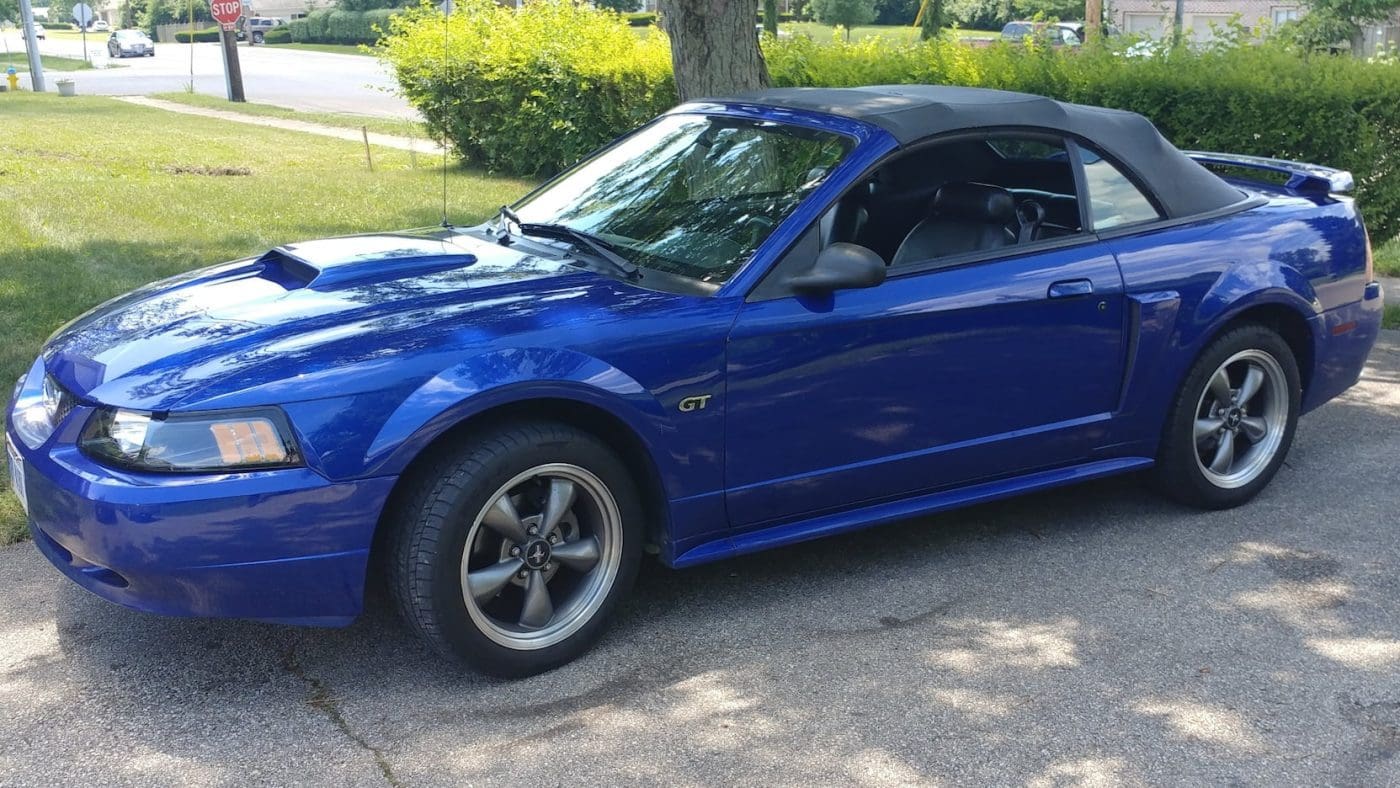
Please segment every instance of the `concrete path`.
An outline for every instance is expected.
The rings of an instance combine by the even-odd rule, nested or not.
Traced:
[[[331,126],[303,121],[247,114],[238,112],[191,106],[159,99],[141,96],[117,96],[118,100],[141,106],[240,123],[295,131],[363,143],[364,136],[361,130]],[[442,148],[438,143],[425,138],[414,138],[370,132],[367,136],[370,143],[374,145],[429,154],[441,153]]]
[[[423,651],[377,599],[364,619],[344,631],[304,630],[241,622],[168,619],[125,610],[94,598],[59,576],[28,543],[0,550],[0,782],[5,785],[782,785],[1398,785],[1400,771],[1400,333],[1388,331],[1357,388],[1302,420],[1287,464],[1259,500],[1230,512],[1201,512],[1170,505],[1129,479],[1093,483],[675,573],[650,566],[601,647],[574,664],[529,680],[508,682],[474,676]]]

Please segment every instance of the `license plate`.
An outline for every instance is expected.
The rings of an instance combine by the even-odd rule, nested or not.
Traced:
[[[8,460],[10,484],[26,515],[28,514],[28,506],[25,481],[24,463],[18,451],[7,436],[6,441],[6,451]]]

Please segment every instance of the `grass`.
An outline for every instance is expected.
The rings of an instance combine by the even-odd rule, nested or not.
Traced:
[[[71,58],[40,54],[40,59],[45,72],[52,71],[74,71],[92,68],[91,64],[81,58]],[[27,55],[23,52],[11,52],[0,57],[0,72],[5,72],[12,64],[19,73],[27,73],[29,69]]]
[[[1383,316],[1382,327],[1388,329],[1400,329],[1400,305],[1391,304],[1384,307]]]
[[[1374,248],[1373,255],[1375,271],[1380,275],[1392,277],[1400,277],[1400,236]]]
[[[191,106],[222,110],[251,115],[301,121],[339,127],[358,129],[364,126],[371,132],[398,136],[424,138],[427,133],[422,123],[411,120],[364,116],[340,113],[300,111],[272,105],[255,103],[233,103],[219,97],[196,93],[173,92],[153,95],[156,98]]]
[[[872,37],[882,37],[899,41],[911,41],[919,38],[919,28],[911,26],[870,25],[853,27],[850,32],[850,40],[855,41]],[[792,22],[779,24],[780,31],[796,35],[805,35],[820,43],[828,43],[833,40],[835,31],[833,27],[814,22]],[[953,33],[961,38],[976,37],[985,37],[994,38],[999,36],[999,31],[966,30],[958,29]],[[651,27],[634,27],[633,29],[641,38],[650,35]]]
[[[420,155],[415,169],[407,152],[377,148],[374,173],[367,172],[360,144],[282,130],[260,128],[135,106],[99,97],[66,98],[26,93],[2,96],[4,134],[0,134],[0,190],[5,204],[0,223],[0,381],[13,381],[31,364],[45,338],[64,323],[90,307],[144,283],[196,267],[245,256],[284,242],[330,235],[437,224],[440,217],[441,169]],[[454,168],[449,173],[449,213],[456,221],[476,221],[525,192],[533,183]],[[22,538],[25,525],[5,474],[0,477],[0,545]],[[249,168],[252,175],[233,177],[171,174],[174,168]],[[92,129],[102,129],[100,144],[95,144]]]
[[[357,45],[306,43],[289,43],[285,44],[263,44],[271,48],[299,50],[339,54],[346,54],[366,56],[374,56],[374,51],[370,48]]]

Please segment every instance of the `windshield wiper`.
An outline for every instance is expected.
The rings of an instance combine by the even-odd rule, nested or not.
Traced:
[[[620,272],[629,279],[640,278],[639,267],[616,252],[612,245],[605,240],[589,233],[562,224],[544,223],[522,223],[513,217],[513,213],[507,214],[508,208],[503,207],[502,215],[516,222],[521,234],[562,240],[585,248]]]

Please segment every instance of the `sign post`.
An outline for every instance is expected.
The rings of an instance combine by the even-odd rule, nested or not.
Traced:
[[[80,2],[72,8],[71,12],[73,20],[80,27],[84,60],[90,63],[86,42],[86,32],[94,17],[93,9],[89,5]]]
[[[243,12],[241,0],[209,0],[212,16],[221,26],[221,42],[224,60],[228,101],[241,103],[245,101],[244,92],[235,33],[236,25]]]

